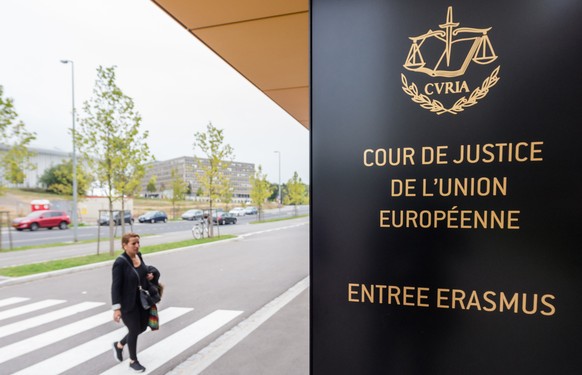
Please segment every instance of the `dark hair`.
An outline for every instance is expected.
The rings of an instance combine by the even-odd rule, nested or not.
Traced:
[[[122,246],[129,243],[129,240],[132,238],[138,238],[139,240],[140,236],[139,235],[133,232],[128,232],[123,235],[121,240]]]

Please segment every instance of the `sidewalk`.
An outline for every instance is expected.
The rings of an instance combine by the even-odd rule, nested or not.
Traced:
[[[288,291],[292,293],[289,301],[283,301],[277,306],[277,299],[286,299],[284,294],[220,337],[204,349],[184,362],[168,373],[168,375],[221,375],[225,374],[234,375],[296,375],[309,374],[309,298],[308,277]],[[261,320],[261,315],[268,314],[272,309],[277,309],[265,320]]]
[[[175,375],[198,374],[209,375],[231,374],[236,375],[259,375],[263,374],[298,375],[309,373],[309,298],[308,277],[263,307],[202,350],[179,365],[168,374]],[[148,237],[148,244],[172,241],[178,241],[183,237],[191,238],[189,233],[177,232],[162,236]],[[48,249],[34,249],[23,251],[35,258]],[[96,245],[93,243],[76,246],[78,248],[85,246],[93,253]],[[60,248],[51,248],[51,252],[58,251]],[[46,274],[35,277],[51,277]],[[256,234],[262,231],[251,231]],[[70,249],[70,245],[62,248]]]

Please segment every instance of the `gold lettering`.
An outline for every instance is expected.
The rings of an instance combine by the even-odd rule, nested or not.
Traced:
[[[354,289],[360,284],[350,283],[348,285],[348,301],[351,302],[360,302],[358,297],[357,299],[357,296],[358,292],[355,290]],[[353,296],[356,295],[356,297]]]
[[[410,302],[410,300],[415,296],[409,292],[414,291],[415,288],[413,287],[406,286],[404,287],[403,288],[403,305],[406,306],[414,306],[414,302]]]
[[[427,83],[424,90],[427,95],[433,95],[434,93],[431,89],[429,92],[429,86],[433,86],[435,85],[431,83]]]
[[[455,309],[456,308],[456,304],[458,303],[461,309],[465,309],[464,300],[466,296],[466,294],[463,290],[457,289],[453,289],[452,292],[452,301],[451,308]]]
[[[479,299],[476,291],[472,291],[472,292],[467,303],[466,308],[468,310],[472,308],[472,307],[476,307],[480,312],[481,308],[481,307]]]
[[[443,293],[447,293],[450,292],[450,289],[438,288],[437,291],[437,308],[442,308],[446,309],[451,308],[447,305],[443,304],[443,302],[448,301],[449,298],[447,296],[443,296]]]
[[[541,302],[545,307],[549,308],[549,311],[541,311],[541,314],[545,316],[551,316],[555,314],[556,310],[554,306],[551,302],[548,302],[548,298],[549,299],[555,300],[556,299],[555,295],[547,294],[542,296]]]
[[[400,297],[399,299],[400,293],[400,288],[396,286],[388,286],[388,304],[392,304],[392,298],[394,298],[396,302],[397,305],[400,305]]]
[[[418,292],[417,305],[420,307],[429,307],[429,304],[425,302],[424,301],[428,299],[428,296],[429,288],[424,287],[420,287],[418,288]]]
[[[384,295],[383,293],[385,288],[386,290],[386,285],[375,285],[376,288],[379,289],[378,294],[379,301],[378,301],[381,305],[384,301]]]
[[[508,311],[513,307],[514,314],[518,312],[518,294],[514,292],[513,298],[512,296],[511,300],[507,300],[505,293],[501,292],[500,297],[500,312],[503,312],[506,307]]]
[[[496,296],[496,293],[492,291],[488,291],[483,294],[483,298],[486,302],[490,304],[490,307],[483,307],[483,310],[490,312],[494,311],[497,309],[497,305],[495,301],[488,297],[491,296],[493,297]]]
[[[374,303],[374,289],[373,285],[368,289],[365,284],[361,284],[361,291],[362,293],[361,302],[364,303],[366,302],[366,298],[368,298],[368,302],[373,303]]]
[[[366,167],[371,167],[375,164],[371,162],[369,160],[369,154],[373,153],[373,150],[371,149],[366,149],[363,154],[363,162]]]
[[[378,225],[382,228],[386,228],[391,227],[390,222],[390,210],[381,210],[380,213],[380,225]]]

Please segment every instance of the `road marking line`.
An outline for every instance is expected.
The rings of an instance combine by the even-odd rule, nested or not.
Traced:
[[[66,302],[63,300],[57,300],[49,299],[47,300],[41,301],[23,306],[0,312],[0,320],[8,319],[13,317],[42,309]]]
[[[25,301],[29,300],[31,298],[15,297],[10,297],[12,298],[8,298],[1,300],[0,301],[0,307],[8,306],[9,305],[14,304]]]
[[[103,302],[83,302],[78,304],[31,318],[4,326],[0,330],[0,338],[35,327],[63,318],[103,305]]]
[[[111,332],[87,342],[67,351],[61,353],[46,360],[24,369],[14,374],[22,375],[27,374],[32,375],[36,375],[40,373],[57,374],[62,373],[91,359],[106,352],[111,351],[112,343],[121,339],[127,332],[126,326]],[[192,308],[170,307],[159,312],[160,322],[161,326],[193,310]],[[112,318],[112,312],[108,317]]]
[[[143,363],[147,369],[145,373],[150,373],[164,364],[210,334],[240,315],[243,311],[221,310],[217,310],[174,334],[161,341],[139,354],[140,363]],[[126,374],[128,370],[129,360],[126,360],[118,365],[103,373],[108,375],[119,374]]]
[[[0,364],[17,357],[31,352],[38,349],[57,342],[111,321],[113,315],[112,311],[106,311],[104,312],[47,332],[29,338],[0,348]]]
[[[258,235],[276,231],[284,230],[293,228],[308,224],[309,223],[300,223],[298,224],[276,228],[264,230],[262,231],[252,232],[238,236],[238,237],[242,238],[249,237],[254,235]]]
[[[218,338],[212,343],[198,353],[189,358],[166,375],[179,375],[183,374],[192,375],[197,375],[202,372],[214,362],[240,342],[250,334],[257,328],[305,290],[309,285],[309,277],[306,277],[284,293],[267,304],[259,310],[239,324]]]

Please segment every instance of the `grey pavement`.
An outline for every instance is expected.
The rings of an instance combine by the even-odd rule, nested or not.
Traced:
[[[168,374],[173,375],[192,375],[196,374],[211,375],[227,374],[238,375],[259,375],[263,374],[300,375],[309,373],[309,306],[308,277],[288,291],[268,304],[195,355],[185,361]],[[13,252],[14,253],[26,253],[26,258],[31,263],[48,250],[56,257],[65,257],[71,246],[64,246],[55,248],[35,249]],[[176,232],[161,236],[147,237],[147,245],[178,241],[192,238],[189,232]],[[249,231],[245,235],[251,235],[255,232],[274,230],[283,224],[279,222],[249,226]],[[90,253],[94,253],[96,243],[74,246],[78,248],[85,248]],[[282,225],[289,225],[296,221],[304,224],[309,218],[291,220]],[[0,287],[11,285],[13,280],[0,280]],[[1,257],[9,253],[0,254],[0,265],[6,258]],[[34,276],[34,278],[50,277],[48,274]],[[63,272],[80,272],[82,268],[77,269]],[[99,265],[91,265],[87,267],[99,267]],[[279,348],[285,348],[284,352]]]
[[[273,374],[282,375],[298,375],[309,374],[309,300],[308,281],[304,280],[298,284],[291,300],[279,306],[270,306],[278,304],[276,300],[266,306],[212,343],[195,355],[188,359],[167,374],[170,375],[225,375],[269,375]],[[252,320],[260,320],[263,314],[270,314],[268,319],[258,325]],[[274,308],[272,315],[268,312]]]

